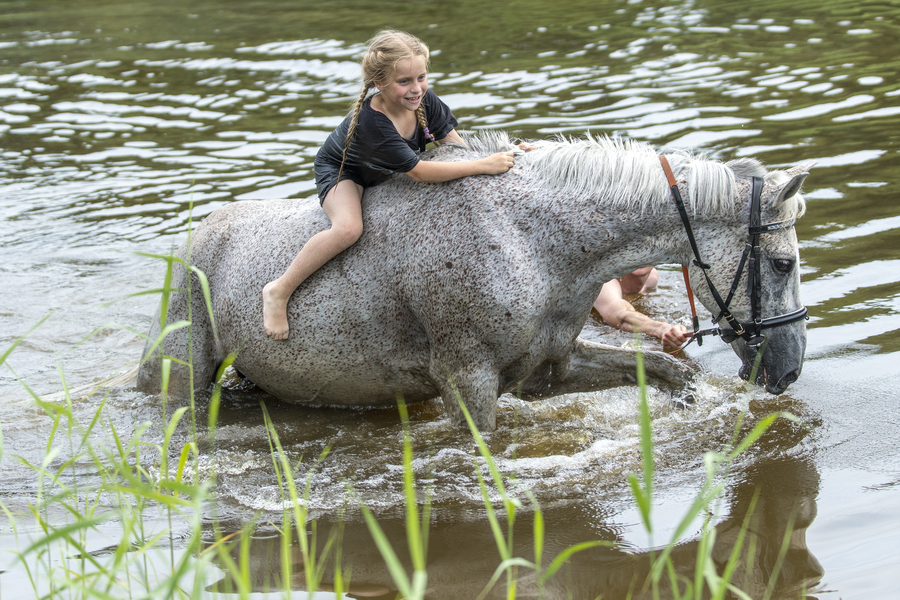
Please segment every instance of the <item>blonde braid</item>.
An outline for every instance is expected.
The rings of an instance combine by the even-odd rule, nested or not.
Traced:
[[[433,134],[429,130],[428,125],[425,113],[425,108],[423,102],[420,103],[415,112],[418,123],[423,130],[427,138],[432,142],[436,144],[438,143],[435,138]],[[424,102],[424,96],[423,99]]]
[[[342,173],[346,159],[348,150],[350,146],[358,125],[358,118],[362,109],[370,88],[374,86],[370,84],[365,84],[363,89],[355,104],[344,145],[342,160],[337,179],[337,183],[340,183]]]

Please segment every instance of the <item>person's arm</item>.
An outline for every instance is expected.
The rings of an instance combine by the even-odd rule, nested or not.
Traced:
[[[420,183],[437,183],[449,181],[463,177],[482,174],[498,174],[503,173],[513,166],[513,157],[514,153],[510,151],[497,153],[479,160],[451,162],[419,161],[414,168],[405,174]],[[453,128],[445,137],[438,141],[440,144],[453,143],[466,146],[465,141]]]
[[[635,309],[623,296],[621,287],[617,279],[605,283],[594,303],[594,307],[605,321],[611,325],[624,331],[648,334],[659,338],[665,347],[679,347],[691,337],[689,332],[682,326],[654,320]]]
[[[427,161],[419,161],[414,168],[405,174],[420,183],[437,183],[449,181],[468,176],[484,174],[501,174],[509,170],[514,164],[513,151],[496,153],[484,158],[476,160],[451,162]],[[445,139],[452,137],[448,135]]]

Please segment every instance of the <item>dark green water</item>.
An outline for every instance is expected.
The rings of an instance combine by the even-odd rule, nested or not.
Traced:
[[[316,151],[357,92],[355,58],[372,32],[389,25],[421,36],[433,49],[431,86],[453,109],[463,131],[500,128],[526,140],[590,133],[629,136],[663,147],[692,148],[723,159],[754,155],[774,167],[819,161],[805,185],[808,213],[797,225],[803,264],[803,299],[811,313],[804,375],[783,396],[743,393],[732,351],[710,342],[687,353],[705,368],[696,409],[672,411],[663,396],[652,397],[660,467],[657,543],[670,532],[702,477],[702,454],[729,441],[740,407],[751,407],[751,423],[772,410],[789,409],[810,427],[780,424],[731,477],[719,520],[723,534],[740,521],[756,488],[766,507],[758,529],[763,538],[779,544],[790,513],[801,515],[775,597],[787,597],[804,586],[819,598],[894,598],[900,557],[897,362],[900,339],[900,209],[897,202],[900,93],[897,60],[900,6],[889,2],[533,2],[181,2],[0,2],[0,352],[52,310],[52,315],[0,367],[0,411],[4,448],[0,469],[0,499],[14,510],[24,510],[35,485],[10,457],[18,454],[38,462],[50,423],[28,404],[20,379],[40,394],[59,390],[61,369],[70,386],[95,382],[136,362],[144,342],[115,323],[146,332],[157,303],[153,297],[121,298],[160,286],[161,266],[132,252],[164,252],[184,239],[190,222],[235,199],[305,197],[313,193],[311,166]],[[548,547],[557,550],[587,538],[615,541],[630,550],[579,555],[561,586],[576,598],[619,597],[633,574],[641,571],[648,545],[627,492],[626,474],[638,468],[636,391],[622,389],[531,404],[503,399],[499,430],[488,439],[504,470],[540,499],[548,522]],[[439,403],[415,408],[412,433],[421,458],[416,472],[436,485],[431,579],[435,598],[474,597],[499,562],[482,512],[469,435],[448,428]],[[334,448],[314,481],[310,506],[323,523],[335,520],[345,501],[343,482],[349,478],[390,527],[400,495],[399,428],[394,411],[317,411],[271,404],[294,456],[314,456],[328,443]],[[274,520],[281,512],[258,406],[259,392],[237,388],[226,395],[218,453],[204,457],[204,469],[219,473],[219,514],[235,526],[259,511]],[[359,521],[350,516],[346,534],[361,577],[376,587],[389,581]],[[643,299],[641,308],[664,319],[685,320],[688,309],[675,271],[668,269],[658,294]],[[159,417],[158,403],[126,390],[107,401],[120,428]],[[626,344],[629,339],[594,321],[586,325],[585,336]],[[3,597],[27,596],[12,569],[0,575]],[[773,559],[762,550],[753,577],[765,577]],[[260,582],[277,568],[258,558]],[[691,541],[687,542],[681,564],[690,568]]]

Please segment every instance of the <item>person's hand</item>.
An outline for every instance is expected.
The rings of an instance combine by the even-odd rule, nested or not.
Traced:
[[[506,152],[501,152],[488,156],[481,161],[485,169],[485,174],[499,174],[507,172],[514,164],[514,152],[510,151]]]
[[[518,148],[526,152],[529,152],[537,149],[537,147],[527,142],[523,142],[518,144]]]
[[[664,347],[678,348],[692,338],[693,333],[689,331],[679,324],[674,324],[663,323],[663,327],[661,327],[658,336],[661,340]]]

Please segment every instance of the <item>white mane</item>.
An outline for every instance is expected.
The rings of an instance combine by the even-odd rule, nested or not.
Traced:
[[[672,196],[659,160],[659,152],[647,144],[638,141],[588,136],[584,139],[559,138],[555,141],[537,142],[536,149],[516,159],[535,172],[538,185],[576,195],[599,195],[597,202],[652,214],[671,204]],[[677,178],[688,181],[682,190],[685,203],[694,215],[735,214],[734,189],[737,178],[756,176],[767,177],[767,172],[760,162],[751,158],[743,158],[725,163],[682,151],[665,153]],[[473,150],[488,153],[516,149],[505,132],[483,132],[465,140]],[[803,213],[803,199],[797,194],[797,200],[782,207],[786,219]],[[768,176],[776,180],[778,171]]]

